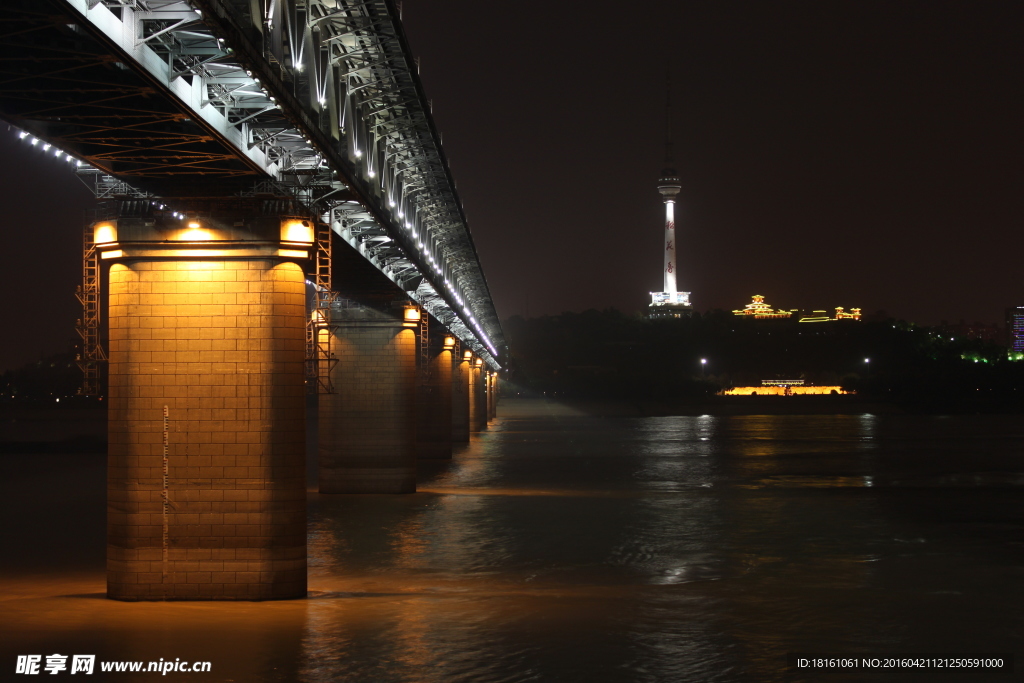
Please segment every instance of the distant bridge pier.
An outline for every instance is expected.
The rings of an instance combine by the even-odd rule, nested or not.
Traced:
[[[319,492],[324,493],[411,493],[416,491],[416,420],[418,333],[421,311],[414,305],[398,306],[387,312],[361,305],[338,306],[331,310],[330,320],[331,348],[337,360],[329,372],[334,391],[319,396]]]
[[[470,426],[470,390],[472,378],[472,352],[468,350],[461,350],[456,355],[452,373],[452,443],[465,443],[469,442]]]
[[[308,220],[213,211],[200,218],[155,211],[150,202],[120,202],[116,218],[92,225],[101,264],[109,264],[109,435],[107,597],[125,600],[271,599],[304,597],[306,593],[306,530],[304,468],[304,264],[312,239]]]
[[[494,371],[487,371],[488,379],[487,391],[488,403],[488,419],[492,420],[496,418],[497,412],[498,374]]]
[[[470,369],[469,396],[469,430],[473,433],[486,429],[488,418],[487,391],[487,371],[483,366],[482,360],[475,357],[472,361]]]
[[[417,458],[430,459],[450,459],[452,455],[453,393],[453,373],[456,338],[445,330],[441,325],[431,321],[428,340],[425,351],[419,356],[424,365],[420,369],[420,383],[417,408]]]

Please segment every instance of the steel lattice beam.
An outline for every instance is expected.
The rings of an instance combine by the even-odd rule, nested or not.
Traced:
[[[0,7],[0,116],[109,174],[158,196],[245,191],[257,182],[273,182],[327,217],[346,216],[331,226],[495,368],[505,343],[443,148],[392,0],[129,0],[5,0]],[[369,243],[351,219],[378,232]]]

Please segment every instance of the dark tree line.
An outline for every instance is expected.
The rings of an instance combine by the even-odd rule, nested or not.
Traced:
[[[68,351],[46,357],[13,370],[9,370],[0,375],[0,400],[22,402],[49,402],[59,398],[73,397],[78,391],[82,382],[82,374],[75,361],[75,351]]]

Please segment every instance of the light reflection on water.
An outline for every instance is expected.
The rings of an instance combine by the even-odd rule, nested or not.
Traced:
[[[800,680],[784,670],[786,652],[931,652],[1012,651],[1024,635],[1019,618],[1024,516],[1019,420],[995,417],[951,418],[844,416],[598,418],[549,416],[502,418],[449,462],[423,463],[420,492],[410,496],[310,496],[310,598],[272,603],[117,603],[103,599],[102,556],[90,549],[102,540],[102,462],[43,456],[3,456],[5,521],[37,520],[4,526],[3,547],[21,550],[3,559],[3,667],[18,653],[94,653],[109,659],[201,658],[213,662],[213,681],[747,681]],[[833,673],[829,680],[862,680]]]

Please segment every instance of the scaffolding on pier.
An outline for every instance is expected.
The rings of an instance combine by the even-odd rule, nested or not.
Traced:
[[[331,394],[336,392],[331,377],[331,369],[339,362],[332,347],[330,324],[332,306],[340,304],[339,294],[332,289],[331,275],[332,265],[332,230],[329,223],[318,220],[315,224],[315,254],[313,279],[314,295],[311,315],[307,322],[306,343],[306,372],[307,388],[309,393]]]
[[[76,296],[83,307],[82,316],[77,322],[76,329],[82,340],[81,352],[76,356],[76,362],[83,374],[83,379],[79,394],[89,396],[100,396],[103,392],[103,371],[108,358],[101,342],[101,278],[99,256],[95,246],[94,223],[89,223],[84,230],[83,239],[83,283],[77,287]]]

